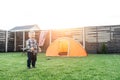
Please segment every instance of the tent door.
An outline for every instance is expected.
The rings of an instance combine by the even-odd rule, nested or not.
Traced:
[[[59,51],[58,55],[63,56],[68,56],[69,54],[69,45],[68,41],[59,41]]]

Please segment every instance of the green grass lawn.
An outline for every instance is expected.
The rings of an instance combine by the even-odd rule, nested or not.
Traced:
[[[46,57],[45,54],[38,54],[37,59],[38,57],[36,67],[38,68],[27,69],[26,65],[26,61],[27,59],[26,55],[22,55],[21,53],[0,53],[0,80],[120,80],[120,55],[96,54],[90,54],[86,57]]]

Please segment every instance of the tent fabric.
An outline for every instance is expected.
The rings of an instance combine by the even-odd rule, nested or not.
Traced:
[[[80,43],[76,42],[74,39],[66,37],[64,37],[56,39],[53,43],[52,41],[51,45],[47,48],[46,55],[47,56],[62,56],[60,55],[69,56],[87,56],[87,54],[85,50]]]

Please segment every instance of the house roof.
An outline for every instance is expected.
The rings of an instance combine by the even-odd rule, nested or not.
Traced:
[[[24,26],[17,26],[9,30],[9,31],[13,32],[24,31],[36,30],[40,30],[41,29],[37,26],[39,25],[26,25]]]
[[[0,29],[0,31],[5,31],[7,30]]]

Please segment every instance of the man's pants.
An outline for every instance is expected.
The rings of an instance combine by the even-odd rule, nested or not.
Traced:
[[[28,56],[27,64],[27,68],[28,66],[30,69],[31,65],[30,67],[31,63],[33,68],[34,66],[35,68],[36,61],[37,59],[36,54],[35,54],[32,52],[27,52],[27,58]]]

